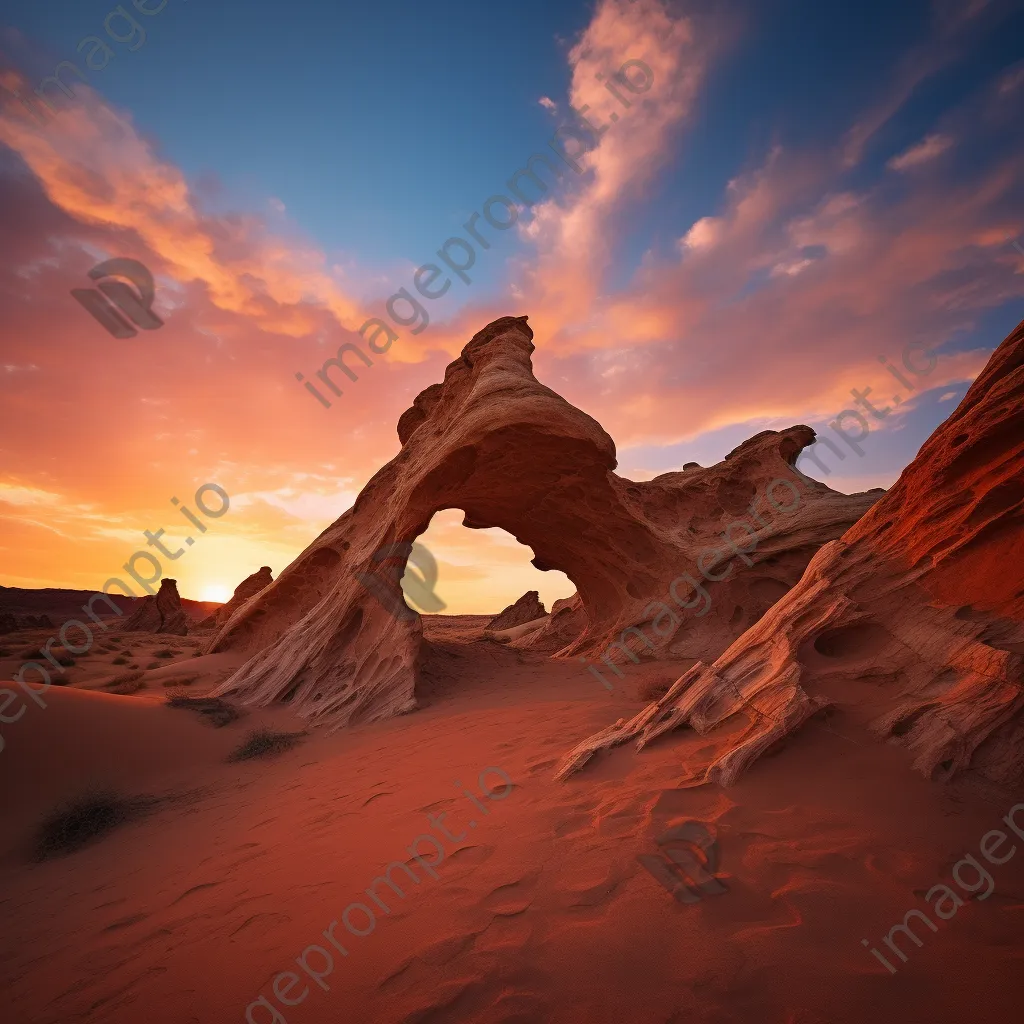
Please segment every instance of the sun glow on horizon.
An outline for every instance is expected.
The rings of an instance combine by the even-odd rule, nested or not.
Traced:
[[[200,600],[205,601],[221,603],[226,603],[230,600],[232,593],[230,589],[225,585],[212,583],[202,586]]]

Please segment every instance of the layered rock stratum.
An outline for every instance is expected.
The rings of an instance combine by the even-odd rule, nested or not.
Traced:
[[[594,419],[536,380],[532,370],[533,334],[525,317],[503,317],[478,332],[446,370],[443,381],[421,392],[397,424],[402,449],[363,489],[352,506],[268,586],[230,616],[209,644],[211,652],[235,650],[250,657],[217,691],[259,706],[287,700],[299,715],[334,726],[376,720],[415,709],[417,673],[424,653],[421,618],[395,615],[362,585],[355,574],[375,573],[399,601],[404,558],[395,554],[392,566],[373,554],[412,543],[440,509],[461,508],[467,528],[501,527],[533,551],[538,570],[561,569],[576,585],[579,593],[544,626],[520,641],[550,648],[555,636],[559,658],[603,654],[610,644],[669,657],[719,653],[793,585],[821,544],[841,536],[881,494],[844,495],[794,472],[795,459],[816,437],[809,426],[763,432],[739,447],[717,466],[668,473],[643,483],[617,476],[615,443]],[[714,599],[704,611],[684,592],[673,604],[672,583],[694,572],[706,548],[721,545],[717,572]],[[777,491],[787,493],[785,514],[770,505]],[[751,504],[761,505],[760,520],[748,515]],[[721,538],[732,525],[733,550]],[[689,618],[677,602],[689,603],[695,614]]]
[[[690,779],[731,783],[759,757],[827,708],[847,708],[861,717],[877,738],[905,746],[915,768],[928,777],[946,779],[970,769],[997,783],[1019,784],[1024,777],[1024,322],[1000,345],[952,415],[936,430],[892,488],[855,526],[817,552],[797,584],[717,659],[692,666],[663,697],[629,721],[621,721],[578,745],[557,769],[559,778],[578,770],[597,752],[631,740],[641,749],[661,735],[684,726],[724,737],[707,762],[690,769]],[[746,722],[738,734],[725,723]]]

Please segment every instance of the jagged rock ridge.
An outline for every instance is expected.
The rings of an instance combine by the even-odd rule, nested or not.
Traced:
[[[557,778],[578,770],[598,751],[635,739],[638,749],[662,734],[685,725],[705,734],[736,714],[749,720],[740,740],[725,743],[699,772],[704,780],[729,784],[758,757],[824,708],[839,705],[862,717],[877,737],[906,746],[918,771],[944,779],[971,769],[1000,784],[1019,784],[1024,777],[1024,322],[997,349],[956,410],[932,435],[890,491],[849,531],[817,552],[798,584],[716,661],[694,665],[664,696],[627,723],[622,721],[578,745],[560,765]]]

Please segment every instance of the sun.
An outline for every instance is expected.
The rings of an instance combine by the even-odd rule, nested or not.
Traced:
[[[229,601],[232,595],[228,587],[221,584],[207,584],[202,589],[202,593],[201,600],[210,602],[225,603]]]

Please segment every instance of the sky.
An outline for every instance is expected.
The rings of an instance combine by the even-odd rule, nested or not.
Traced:
[[[755,432],[806,422],[837,445],[804,471],[847,493],[892,484],[1024,313],[1024,196],[1024,3],[1019,0],[873,0],[839,5],[801,0],[523,0],[512,6],[453,0],[428,5],[214,0],[3,0],[0,20],[0,585],[99,589],[157,534],[175,559],[159,558],[184,597],[220,601],[262,564],[279,571],[347,508],[376,470],[398,452],[397,420],[479,329],[503,314],[530,316],[536,377],[598,420],[616,441],[621,476],[640,481],[694,462],[710,466]],[[496,612],[531,588],[548,604],[575,589],[561,573],[534,570],[531,551],[500,530],[466,530],[457,510],[441,511],[420,539],[438,559],[437,594],[450,613]],[[89,269],[113,257],[140,261],[153,275],[159,328],[114,338],[71,293],[93,287]],[[398,338],[325,404],[303,387],[332,355],[370,318],[380,318]],[[561,170],[546,189],[510,197],[509,180],[538,152]],[[857,438],[854,390],[882,409],[856,452],[829,424]],[[434,262],[444,275],[418,279],[445,295],[429,299],[414,286],[417,269]],[[64,61],[69,97],[43,82]],[[197,496],[214,513],[195,527]],[[473,242],[473,267],[463,252],[454,236]]]

